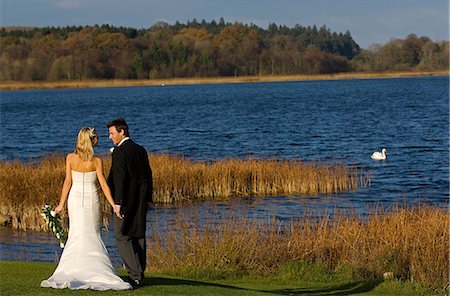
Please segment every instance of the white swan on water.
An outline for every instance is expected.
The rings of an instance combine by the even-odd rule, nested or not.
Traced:
[[[385,160],[386,158],[386,153],[387,149],[383,147],[381,152],[377,151],[373,152],[371,156],[372,159],[377,160]]]

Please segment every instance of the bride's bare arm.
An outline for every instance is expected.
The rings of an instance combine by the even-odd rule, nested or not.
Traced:
[[[97,177],[98,179],[103,192],[106,198],[112,207],[115,214],[119,216],[120,208],[120,206],[115,204],[114,200],[112,197],[112,195],[103,173],[103,167],[102,160],[96,156],[95,160]]]
[[[65,178],[62,189],[59,205],[54,210],[56,214],[59,214],[62,210],[65,203],[67,199],[68,195],[70,189],[72,184],[71,167],[71,154],[68,154],[66,158],[66,173]]]

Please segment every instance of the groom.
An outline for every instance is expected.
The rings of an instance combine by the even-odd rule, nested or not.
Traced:
[[[121,219],[114,215],[114,230],[120,255],[128,273],[130,284],[135,288],[141,286],[143,282],[146,265],[146,244],[145,237],[147,205],[151,201],[152,195],[152,172],[149,163],[147,152],[143,147],[133,142],[129,137],[128,126],[124,118],[118,118],[108,123],[109,137],[116,146],[112,153],[112,164],[108,179],[108,183],[115,201],[120,207]]]

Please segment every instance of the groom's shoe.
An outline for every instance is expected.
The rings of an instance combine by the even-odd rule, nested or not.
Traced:
[[[136,289],[142,286],[143,281],[141,280],[134,280],[130,278],[129,277],[128,281],[134,290],[135,289]]]

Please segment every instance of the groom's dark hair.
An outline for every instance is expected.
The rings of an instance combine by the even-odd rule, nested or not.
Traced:
[[[107,128],[110,128],[111,126],[115,126],[116,130],[120,133],[123,129],[124,133],[124,135],[128,137],[129,135],[128,126],[124,118],[119,118],[111,121],[107,124]]]

